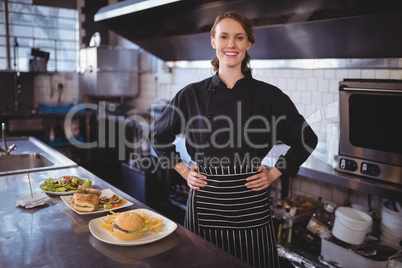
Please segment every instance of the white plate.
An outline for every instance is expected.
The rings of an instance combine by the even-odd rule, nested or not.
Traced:
[[[136,246],[151,243],[159,240],[167,236],[176,230],[177,224],[163,216],[147,209],[137,209],[133,210],[130,210],[130,212],[139,212],[148,214],[150,218],[159,218],[163,220],[163,226],[154,232],[155,231],[147,231],[138,239],[130,241],[123,241],[118,239],[114,236],[101,227],[100,222],[101,218],[92,219],[89,223],[89,228],[94,237],[103,242],[115,245],[122,246]],[[106,220],[106,217],[102,217],[102,219]]]
[[[76,191],[60,192],[56,192],[41,190],[44,192],[48,194],[55,195],[63,196],[67,195],[71,195],[75,193],[76,193]],[[92,186],[96,183],[92,180],[91,180],[92,182],[91,189],[92,187]],[[86,181],[91,179],[85,179],[84,179]]]
[[[121,206],[114,208],[110,209],[100,208],[97,210],[90,212],[84,212],[78,211],[74,209],[70,206],[70,198],[73,196],[71,195],[67,196],[60,196],[60,197],[68,207],[77,213],[81,215],[90,214],[107,212],[109,211],[118,209],[126,207],[133,205],[133,203],[127,200],[125,204]],[[101,190],[102,194],[101,196],[108,196],[108,197],[114,194],[114,192],[113,191],[109,189],[104,189],[106,190]]]

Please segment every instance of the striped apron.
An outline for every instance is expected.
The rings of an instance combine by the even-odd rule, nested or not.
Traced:
[[[184,224],[186,228],[242,260],[255,267],[279,267],[279,262],[276,245],[275,235],[273,227],[267,190],[259,191],[253,191],[245,186],[246,178],[256,173],[258,167],[249,166],[243,167],[205,167],[198,165],[198,172],[206,176],[208,184],[198,190],[190,190],[187,203],[187,209]]]

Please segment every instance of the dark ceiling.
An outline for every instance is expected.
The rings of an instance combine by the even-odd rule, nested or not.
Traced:
[[[238,10],[242,12],[252,21],[255,28],[256,43],[250,51],[252,59],[289,59],[312,58],[375,58],[402,57],[402,1],[394,0],[349,1],[341,0],[298,0],[288,1],[278,0],[274,1],[246,0],[227,1],[185,0],[155,7],[139,9],[132,11],[128,11],[144,1],[132,0],[127,0],[100,9],[95,16],[96,21],[142,47],[151,53],[166,61],[187,60],[201,60],[210,59],[214,53],[210,45],[209,31],[217,14],[230,10]]]

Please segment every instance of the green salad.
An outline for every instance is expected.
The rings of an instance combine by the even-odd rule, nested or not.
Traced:
[[[45,191],[54,192],[67,192],[76,191],[79,185],[81,185],[87,188],[91,187],[92,185],[92,181],[88,179],[87,180],[79,178],[80,177],[74,176],[61,176],[63,177],[55,178],[49,178],[44,181],[40,186],[41,189]]]

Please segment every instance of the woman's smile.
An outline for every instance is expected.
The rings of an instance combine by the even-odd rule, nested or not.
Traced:
[[[227,56],[232,58],[238,55],[240,53],[233,51],[224,51],[224,54]]]

